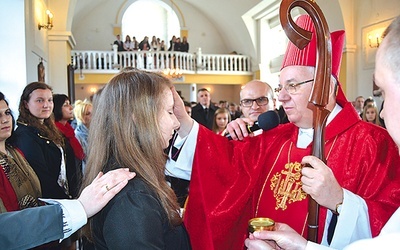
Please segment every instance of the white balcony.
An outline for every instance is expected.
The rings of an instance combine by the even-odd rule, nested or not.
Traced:
[[[149,71],[154,71],[161,72],[165,69],[179,69],[182,74],[208,74],[251,75],[252,73],[250,56],[227,54],[202,54],[200,48],[196,53],[174,52],[131,51],[117,52],[116,48],[112,51],[75,50],[71,52],[72,63],[76,69],[75,74],[103,74],[116,73],[121,69],[128,66],[140,69],[145,69]]]

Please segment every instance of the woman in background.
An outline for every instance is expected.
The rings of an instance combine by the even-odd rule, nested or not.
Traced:
[[[381,126],[381,123],[379,119],[378,110],[376,106],[372,103],[370,103],[363,107],[362,119],[367,122],[368,122]]]
[[[75,129],[75,135],[78,140],[82,146],[84,152],[86,156],[83,161],[82,167],[84,173],[87,159],[88,145],[88,137],[90,124],[92,117],[92,103],[87,100],[81,101],[82,100],[77,100],[74,105],[74,114],[75,118],[77,121],[77,125]]]
[[[37,198],[41,196],[40,183],[38,178],[32,168],[21,154],[13,147],[8,142],[12,134],[15,126],[15,122],[10,109],[3,93],[0,92],[0,213],[20,210],[25,208],[38,206]]]
[[[188,52],[189,50],[189,44],[187,40],[187,37],[185,36],[182,38],[181,49],[180,51],[184,52]]]
[[[64,199],[70,199],[77,195],[78,185],[74,177],[76,174],[75,166],[67,163],[66,155],[67,153],[63,134],[59,131],[55,124],[54,117],[52,112],[54,107],[52,90],[50,86],[42,82],[32,82],[25,87],[20,98],[19,109],[18,126],[13,136],[12,141],[14,146],[21,150],[23,154],[35,172],[39,179],[43,198]],[[69,248],[74,245],[75,237],[71,237],[59,243],[58,240],[45,247],[51,249]]]
[[[126,52],[127,51],[131,51],[133,50],[132,47],[132,43],[131,39],[129,35],[126,35],[125,42],[124,40],[123,46]]]
[[[97,249],[190,249],[190,242],[179,213],[179,207],[172,189],[167,185],[164,174],[167,156],[163,151],[168,146],[174,130],[179,128],[179,123],[173,112],[174,101],[170,81],[158,74],[136,70],[123,71],[112,78],[94,102],[92,123],[97,125],[91,127],[89,133],[89,152],[84,184],[89,184],[95,177],[99,169],[105,172],[119,168],[128,168],[135,171],[137,175],[135,179],[130,181],[122,191],[110,201],[108,205],[94,217],[91,223],[91,232]]]
[[[231,118],[229,110],[225,108],[221,108],[217,109],[214,115],[213,127],[212,128],[213,132],[215,132],[215,133],[223,136],[227,125],[231,120]]]
[[[15,131],[12,142],[14,146],[21,150],[26,159],[34,170],[40,180],[42,194],[44,198],[66,199],[72,198],[68,183],[67,174],[67,169],[64,155],[65,153],[63,136],[56,127],[52,113],[53,109],[53,94],[50,86],[41,82],[34,82],[27,85],[24,89],[20,99],[19,108],[18,127]]]
[[[64,143],[65,153],[67,172],[67,178],[69,182],[69,187],[72,195],[75,199],[78,195],[82,178],[82,162],[85,156],[83,149],[80,143],[76,137],[73,129],[69,122],[73,119],[73,108],[68,97],[63,94],[53,94],[53,101],[54,105],[53,112],[55,120],[55,124],[59,130],[64,136]]]

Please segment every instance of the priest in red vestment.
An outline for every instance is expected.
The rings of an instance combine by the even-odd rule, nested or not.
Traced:
[[[312,112],[307,106],[313,82],[316,53],[316,43],[314,35],[311,43],[303,50],[298,50],[293,44],[289,44],[284,60],[280,76],[279,97],[291,123],[281,125],[256,137],[247,137],[239,141],[229,141],[223,137],[215,135],[202,126],[195,123],[182,113],[176,116],[181,121],[180,136],[188,136],[183,151],[196,150],[192,159],[188,158],[193,164],[189,196],[184,217],[184,221],[190,236],[193,249],[243,249],[244,241],[248,234],[247,227],[248,220],[254,217],[268,217],[280,222],[287,223],[299,233],[307,237],[308,194],[320,204],[319,233],[318,241],[328,246],[328,229],[333,213],[338,214],[336,227],[330,246],[339,249],[356,240],[377,235],[384,224],[400,204],[400,169],[395,165],[400,160],[397,147],[385,130],[379,127],[362,121],[351,104],[347,101],[337,80],[340,64],[344,39],[344,30],[331,33],[332,45],[332,73],[329,102],[326,108],[331,111],[325,132],[325,151],[327,162],[326,167],[304,172],[300,164],[304,157],[312,154],[313,120]],[[296,22],[299,26],[314,33],[314,29],[311,19],[306,15],[298,18]],[[230,124],[232,132],[244,127],[246,119],[237,119]],[[183,105],[176,93],[176,113],[183,109]]]

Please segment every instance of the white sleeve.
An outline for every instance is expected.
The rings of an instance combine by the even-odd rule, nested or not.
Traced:
[[[344,250],[357,250],[362,249],[367,250],[372,249],[370,250],[381,249],[393,249],[399,244],[400,234],[400,209],[398,209],[392,216],[381,231],[380,235],[372,239],[367,239],[359,240],[345,247]],[[325,250],[334,249],[328,247],[317,244],[312,242],[308,242],[305,250]]]
[[[336,249],[326,246],[322,245],[312,242],[308,241],[306,246],[305,250],[334,250]]]
[[[64,239],[69,237],[87,223],[87,215],[81,203],[77,200],[66,200],[44,199],[40,199],[49,204],[58,204],[62,208],[63,218],[63,225]]]
[[[368,249],[392,249],[396,248],[399,244],[400,234],[400,209],[396,209],[398,210],[393,214],[389,220],[385,225],[381,231],[380,235],[372,239],[367,239],[358,241],[352,244],[345,248],[345,250]]]
[[[399,246],[400,232],[388,234],[376,237],[372,239],[366,239],[355,242],[348,246],[348,247],[344,248],[344,250],[357,250],[361,249],[365,250],[386,249],[395,249]]]
[[[193,160],[196,146],[197,142],[197,138],[199,129],[199,124],[194,120],[193,126],[190,132],[187,136],[183,138],[179,137],[175,140],[174,146],[180,150],[179,156],[176,161],[171,160],[171,152],[169,152],[169,159],[167,160],[165,173],[170,176],[186,180],[190,180],[191,176]]]
[[[337,223],[330,247],[337,249],[342,249],[346,246],[355,241],[372,237],[370,226],[369,218],[368,209],[367,205],[364,199],[357,195],[343,188],[344,194],[344,198],[341,210]],[[325,225],[323,237],[321,244],[327,246],[327,235],[329,223],[332,216],[332,212],[328,209]]]

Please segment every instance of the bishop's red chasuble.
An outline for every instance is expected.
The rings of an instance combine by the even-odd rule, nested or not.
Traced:
[[[200,126],[194,160],[188,201],[185,213],[184,221],[189,233],[193,249],[223,249],[243,249],[244,241],[248,234],[247,229],[248,220],[254,217],[269,217],[278,222],[287,223],[306,238],[307,230],[306,224],[308,209],[307,195],[301,190],[301,161],[304,156],[312,154],[312,144],[305,149],[296,148],[298,128],[291,123],[280,126],[257,137],[247,138],[243,141],[229,141],[225,138],[217,135]],[[400,161],[397,147],[384,129],[361,121],[351,104],[348,102],[340,104],[343,108],[326,128],[326,136],[325,152],[328,165],[332,170],[339,184],[344,188],[362,197],[367,203],[373,237],[379,233],[381,228],[400,204],[400,169],[398,165]],[[319,229],[319,241],[321,241],[326,215],[326,208],[320,207]]]

